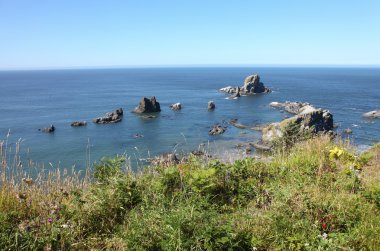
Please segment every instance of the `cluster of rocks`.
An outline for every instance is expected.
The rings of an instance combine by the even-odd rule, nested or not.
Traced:
[[[122,108],[118,108],[113,112],[106,113],[105,116],[101,117],[100,117],[93,119],[93,122],[98,124],[102,124],[117,123],[121,121],[122,119],[123,114],[123,110]]]
[[[334,127],[333,120],[333,115],[327,110],[317,108],[306,102],[291,102],[287,101],[283,103],[277,102],[270,102],[270,107],[283,110],[294,115],[279,122],[271,123],[266,125],[253,127],[252,130],[260,130],[262,133],[262,138],[260,142],[254,143],[249,143],[246,148],[247,155],[251,152],[251,146],[264,151],[270,150],[273,141],[284,136],[284,132],[287,126],[291,124],[296,125],[299,132],[321,133],[331,133]],[[234,87],[228,86],[220,89],[223,93],[231,94],[230,98],[234,99],[244,95],[251,95],[259,93],[267,93],[272,91],[261,82],[258,73],[245,78],[243,85]],[[153,118],[157,117],[151,113],[161,112],[161,107],[155,96],[149,98],[143,97],[136,108],[132,112],[139,114],[143,118]],[[97,124],[104,124],[117,123],[122,121],[123,113],[123,109],[119,108],[114,111],[107,113],[102,117],[94,118],[93,122]],[[167,166],[179,163],[180,161],[174,153],[169,153],[154,158],[151,163],[156,165]],[[227,130],[227,126],[217,124],[212,126],[208,133],[210,135],[218,135],[222,134]],[[363,114],[364,117],[371,118],[380,118],[380,110],[375,110]],[[242,130],[248,127],[239,123],[237,119],[231,119],[227,123]],[[71,123],[71,127],[82,127],[87,125],[87,121],[75,121]],[[178,102],[169,106],[171,110],[178,111],[182,109],[182,104]],[[50,133],[55,132],[55,128],[52,124],[50,127],[39,129],[39,131]],[[216,108],[215,101],[208,101],[207,108],[210,112]],[[351,134],[353,129],[347,128],[343,132],[347,134]],[[193,153],[195,155],[201,155],[205,153],[198,151]],[[143,135],[135,134],[135,138],[143,137]]]
[[[234,94],[234,97],[240,97],[240,95],[250,95],[260,93],[267,93],[271,91],[269,88],[265,87],[263,83],[260,81],[260,77],[258,74],[254,74],[249,76],[245,78],[243,86],[239,87],[240,86],[236,87],[228,86],[220,89],[220,91],[230,94]]]
[[[160,104],[157,100],[155,96],[149,98],[145,97],[142,98],[138,106],[132,111],[139,114],[147,114],[141,116],[144,118],[153,118],[157,117],[148,113],[154,113],[161,112]],[[104,116],[95,118],[92,121],[97,124],[106,124],[117,123],[122,121],[123,113],[123,108],[119,108],[114,111],[106,113]],[[70,124],[73,127],[82,127],[87,125],[87,121],[75,121]],[[55,128],[52,124],[50,127],[42,128],[37,130],[44,132],[51,133],[55,131]],[[182,109],[181,103],[175,103],[169,106],[173,110],[178,111]],[[208,110],[215,110],[215,104],[213,101],[209,101],[207,105]]]
[[[298,125],[300,131],[315,133],[324,132],[329,132],[333,130],[333,116],[328,110],[324,110],[320,108],[316,108],[308,103],[292,102],[280,103],[275,102],[275,107],[272,102],[271,105],[273,107],[288,109],[288,110],[295,114],[295,115],[280,122],[272,123],[262,129],[262,141],[268,143],[272,142],[275,139],[283,136],[283,132],[286,126],[292,123]]]

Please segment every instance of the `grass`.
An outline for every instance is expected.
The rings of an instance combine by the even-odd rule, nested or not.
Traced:
[[[0,192],[0,250],[226,250],[380,250],[380,187],[379,146],[359,155],[352,147],[344,143],[335,143],[325,136],[319,136],[293,145],[273,153],[271,161],[260,161],[250,158],[242,159],[230,164],[213,159],[207,159],[191,156],[184,162],[169,166],[146,167],[138,173],[130,172],[123,157],[107,158],[94,165],[84,178],[62,174],[57,171],[32,180],[21,171],[12,176],[3,176]],[[17,161],[4,165],[6,157],[3,149],[3,170],[11,168],[17,169]]]

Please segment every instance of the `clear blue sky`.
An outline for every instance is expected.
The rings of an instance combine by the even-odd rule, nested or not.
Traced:
[[[70,0],[55,1],[49,0],[0,0],[0,69],[42,68],[136,66],[157,65],[209,65],[220,64],[224,65],[309,64],[329,64],[380,65],[380,0],[262,0],[258,1],[250,0],[144,0],[124,1]]]

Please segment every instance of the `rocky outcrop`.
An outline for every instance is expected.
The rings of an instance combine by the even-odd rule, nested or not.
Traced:
[[[375,111],[371,111],[363,114],[364,117],[371,118],[380,118],[380,110],[373,110]]]
[[[272,149],[271,146],[261,141],[259,142],[248,143],[251,145],[251,146],[258,150],[265,151],[270,151]]]
[[[94,119],[93,120],[94,123],[101,124],[116,123],[121,121],[122,119],[123,113],[123,109],[121,108],[119,108],[113,112],[106,113],[105,116],[96,118]]]
[[[308,106],[310,106],[310,104],[308,103],[296,102],[292,102],[286,101],[285,103],[275,102],[271,102],[269,105],[274,108],[282,109],[288,112],[293,114],[297,114],[300,113],[301,108]]]
[[[243,86],[235,88],[230,86],[225,87],[220,89],[220,91],[231,94],[235,94],[239,96],[242,95],[247,95],[261,93],[265,93],[270,92],[270,89],[264,86],[264,84],[260,81],[260,77],[258,74],[254,74],[249,76],[245,78]]]
[[[228,121],[229,124],[240,129],[245,129],[248,127],[239,123],[237,123],[238,119],[234,118],[236,119],[232,119]]]
[[[160,107],[160,103],[157,101],[155,96],[154,96],[149,99],[145,97],[142,98],[139,104],[134,110],[135,113],[152,113],[159,112],[161,111]]]
[[[182,109],[182,107],[181,103],[176,103],[169,106],[172,110],[178,111]]]
[[[158,156],[154,157],[151,161],[152,164],[158,166],[162,166],[166,167],[177,164],[181,161],[177,158],[176,154],[172,153],[168,153]]]
[[[87,122],[85,121],[75,121],[71,123],[71,126],[74,127],[80,127],[88,125],[87,124]]]
[[[222,134],[226,131],[227,127],[224,127],[220,125],[214,125],[212,129],[208,131],[210,132],[207,134],[212,135],[218,135]]]
[[[208,110],[214,110],[215,108],[216,107],[214,102],[213,101],[209,101],[208,104]]]
[[[244,93],[260,93],[269,92],[270,90],[264,86],[264,85],[261,81],[260,83],[260,78],[258,74],[254,74],[256,75],[251,75],[247,77],[246,78],[244,82],[244,86],[243,86],[241,91]]]
[[[328,110],[318,109],[308,104],[299,109],[298,113],[294,116],[290,118],[283,120],[282,122],[272,123],[265,127],[262,131],[262,142],[271,142],[277,138],[282,137],[285,128],[293,122],[298,128],[299,132],[308,132],[312,133],[327,132],[333,130],[333,116]]]
[[[52,125],[49,127],[38,129],[39,131],[47,133],[52,133],[56,130],[55,129],[54,125]]]

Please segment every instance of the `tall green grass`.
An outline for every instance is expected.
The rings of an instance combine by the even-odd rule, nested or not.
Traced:
[[[186,161],[174,165],[146,167],[137,173],[131,172],[123,157],[107,158],[94,165],[85,177],[65,175],[57,171],[33,180],[17,172],[20,176],[4,177],[0,191],[0,249],[17,250],[21,249],[32,250],[380,250],[380,188],[376,182],[369,182],[367,170],[371,169],[371,177],[379,177],[373,152],[360,155],[346,144],[333,142],[327,137],[322,136],[298,143],[290,148],[273,153],[270,161],[261,161],[251,158],[242,159],[230,164],[214,159],[205,159],[191,155]],[[13,167],[2,164],[4,170]],[[3,152],[1,158],[7,158]]]

